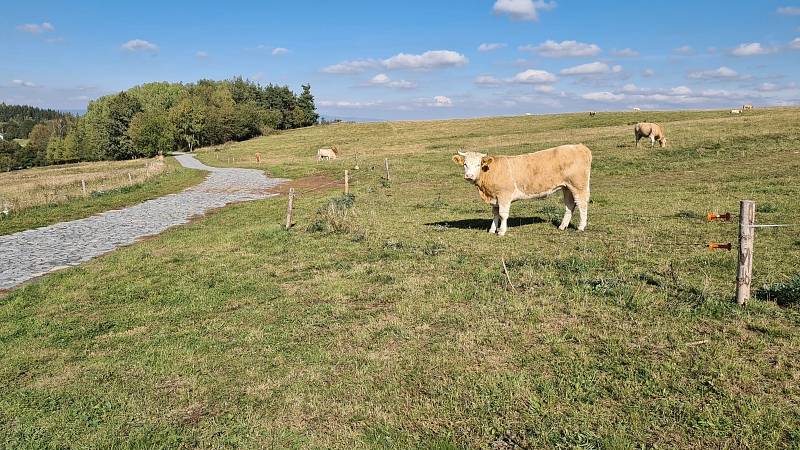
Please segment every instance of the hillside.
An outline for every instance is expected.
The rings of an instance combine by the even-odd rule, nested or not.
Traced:
[[[796,227],[757,230],[754,275],[757,297],[744,309],[733,303],[737,252],[707,251],[707,242],[736,242],[736,223],[705,223],[707,211],[737,213],[739,199],[756,200],[758,223],[800,224],[800,108],[755,110],[737,117],[723,111],[578,114],[441,121],[341,124],[304,128],[199,151],[199,158],[208,165],[263,168],[276,177],[315,178],[297,183],[293,229],[285,231],[286,196],[230,207],[184,227],[45,278],[0,298],[0,439],[12,447],[63,446],[95,447],[466,448],[761,448],[790,447],[800,441],[800,304],[790,285],[800,283],[800,236]],[[449,157],[461,148],[492,154],[518,154],[580,141],[593,150],[592,195],[586,232],[556,230],[563,209],[559,197],[513,204],[507,237],[488,235],[491,212]],[[665,149],[633,146],[633,123],[642,120],[662,123],[670,145]],[[316,148],[334,144],[342,150],[338,161],[317,163]],[[341,197],[340,178],[350,170],[352,199]],[[391,181],[382,180],[384,157],[390,160]]]
[[[4,103],[0,103],[0,131],[6,140],[17,139],[26,139],[32,129],[36,124],[45,122],[49,120],[63,118],[67,115],[65,113],[49,109],[45,109],[24,105],[8,105]]]

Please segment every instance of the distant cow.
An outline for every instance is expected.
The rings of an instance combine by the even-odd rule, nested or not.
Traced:
[[[327,160],[335,160],[338,155],[338,150],[336,146],[332,146],[325,148],[320,148],[317,153],[317,160],[320,161],[324,159]]]
[[[455,163],[464,167],[464,179],[474,184],[479,189],[479,194],[484,201],[493,207],[493,221],[488,231],[502,236],[506,234],[511,203],[518,200],[547,197],[559,190],[563,191],[565,210],[559,229],[564,231],[570,223],[576,204],[580,213],[579,231],[583,231],[587,223],[588,204],[590,195],[591,150],[582,144],[565,145],[519,156],[490,156],[476,152],[459,152],[451,158]]]
[[[640,108],[636,107],[634,107],[633,110],[635,112],[640,112],[641,110]]]
[[[751,110],[753,109],[753,105],[751,104],[744,104],[742,108],[742,110]]]
[[[742,111],[738,109],[732,109],[731,111],[730,109],[730,114],[740,114]]]
[[[660,143],[660,147],[666,147],[666,139],[663,131],[659,124],[642,122],[636,124],[634,128],[636,146],[638,149],[640,138],[646,137],[650,139],[651,143],[651,149],[657,139]]]
[[[590,117],[594,117],[597,113],[594,111],[590,111],[589,114]]]

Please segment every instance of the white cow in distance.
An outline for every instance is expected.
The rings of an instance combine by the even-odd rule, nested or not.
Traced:
[[[335,160],[338,155],[338,150],[336,146],[330,146],[332,147],[322,148],[318,149],[317,154],[317,161],[326,160]]]

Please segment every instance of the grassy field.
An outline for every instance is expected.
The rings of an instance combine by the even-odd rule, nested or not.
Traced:
[[[0,212],[0,235],[51,224],[62,221],[86,217],[99,212],[132,205],[153,198],[180,191],[203,180],[206,172],[183,168],[174,158],[168,158],[163,161],[152,159],[94,162],[52,166],[0,173],[0,211],[9,211],[5,214]],[[81,180],[86,181],[87,195],[83,195]]]
[[[732,117],[723,112],[607,113],[446,121],[331,125],[291,131],[199,153],[205,164],[263,168],[276,176],[341,175],[344,169],[353,170],[352,203],[335,190],[302,191],[296,199],[295,227],[284,231],[285,197],[235,205],[155,238],[42,279],[0,298],[0,440],[9,447],[242,448],[799,448],[800,432],[800,305],[789,287],[800,271],[800,235],[797,228],[757,230],[754,284],[772,286],[773,297],[755,299],[744,309],[733,304],[736,252],[708,252],[705,242],[736,242],[736,224],[704,223],[706,211],[736,212],[739,199],[756,200],[758,223],[800,223],[800,109],[773,109]],[[593,149],[592,199],[586,233],[555,229],[563,208],[559,198],[513,204],[507,237],[487,234],[491,213],[449,158],[459,147],[497,154],[517,154],[580,141]],[[633,123],[639,120],[662,122],[670,144],[666,149],[633,148]],[[315,149],[338,144],[343,157],[331,163],[314,162]],[[384,157],[391,159],[392,181],[381,180]]]

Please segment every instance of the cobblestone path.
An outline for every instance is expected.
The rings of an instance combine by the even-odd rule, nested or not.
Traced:
[[[209,171],[209,176],[201,184],[178,193],[165,196],[123,209],[109,211],[86,218],[20,232],[0,237],[0,289],[8,289],[49,272],[80,263],[118,248],[135,242],[140,238],[158,234],[173,226],[185,223],[213,208],[217,208],[233,202],[257,200],[276,195],[267,191],[284,180],[268,179],[261,170],[209,167],[187,154],[177,154],[176,159],[185,167]]]

